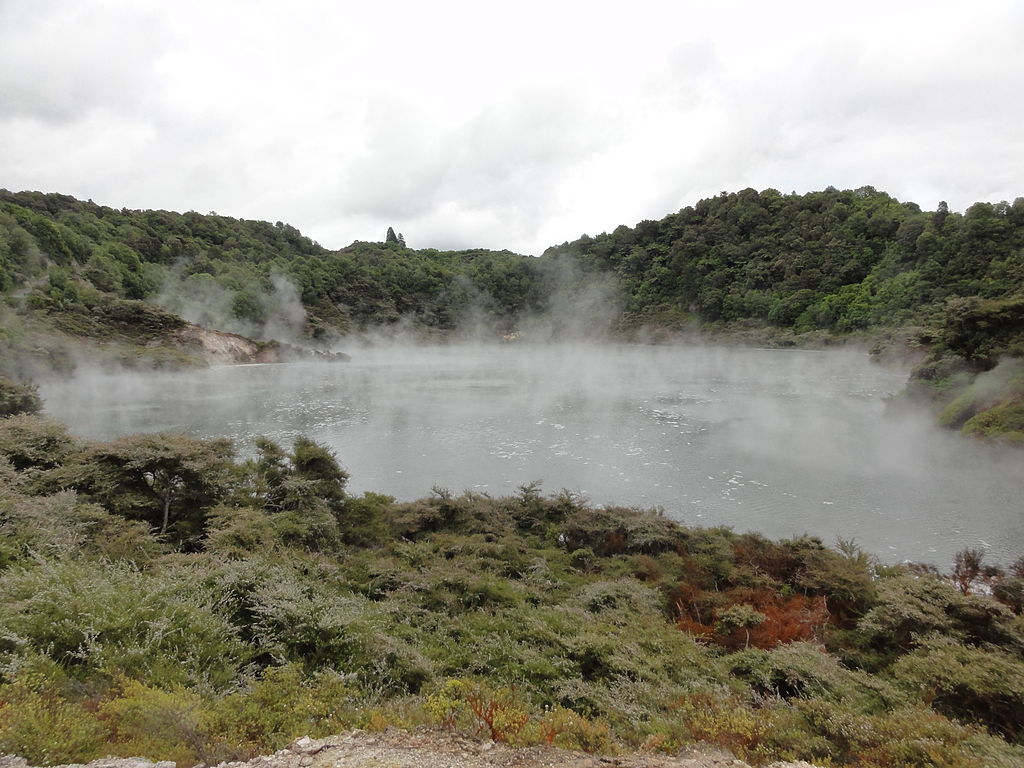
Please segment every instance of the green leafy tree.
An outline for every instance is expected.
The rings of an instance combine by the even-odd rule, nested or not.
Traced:
[[[1008,606],[1018,615],[1024,613],[1024,558],[1019,558],[1010,568],[1008,574],[1002,574],[996,581],[993,587],[993,596],[998,600]]]
[[[344,491],[349,475],[338,463],[335,453],[327,447],[305,437],[300,437],[295,440],[290,458],[294,473],[297,477],[314,483],[317,495],[331,503],[340,503],[344,498]]]
[[[69,472],[76,487],[117,514],[147,522],[163,536],[174,526],[176,539],[182,540],[202,533],[206,511],[228,492],[232,476],[232,443],[227,439],[203,440],[182,435],[162,433],[124,437],[111,442],[92,445],[83,452]]]
[[[287,452],[272,440],[261,438],[256,441],[257,457],[245,466],[245,490],[238,498],[240,504],[255,501],[269,516],[269,522],[279,538],[286,544],[302,546],[314,550],[336,547],[341,541],[340,527],[347,517],[348,502],[345,491],[348,476],[330,449],[307,438],[301,437],[295,441],[291,452]],[[228,523],[237,523],[238,515],[225,517],[226,523],[218,524],[218,539],[223,538],[219,531]],[[366,511],[364,504],[358,509]]]

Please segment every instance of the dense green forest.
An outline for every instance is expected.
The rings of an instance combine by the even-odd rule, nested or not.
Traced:
[[[614,272],[627,294],[626,323],[672,322],[686,314],[706,323],[760,323],[804,331],[827,329],[842,332],[920,322],[937,323],[948,299],[971,296],[989,300],[1018,295],[1024,285],[1024,197],[1011,204],[977,203],[962,214],[950,212],[944,203],[931,213],[868,187],[852,191],[827,190],[800,195],[750,189],[705,200],[656,222],[648,221],[549,249],[545,256],[570,255],[597,270]]]
[[[302,437],[287,447],[263,439],[254,458],[238,462],[229,442],[155,433],[90,443],[75,439],[62,425],[32,413],[40,404],[22,390],[0,422],[0,748],[39,764],[84,761],[103,755],[147,755],[189,766],[273,751],[299,735],[422,725],[464,729],[514,744],[546,743],[601,752],[639,748],[672,752],[697,741],[727,749],[757,765],[781,758],[872,768],[1010,768],[1024,761],[1024,561],[1005,568],[986,566],[979,551],[963,550],[948,577],[927,566],[882,566],[847,541],[833,549],[808,536],[778,542],[725,529],[685,528],[650,510],[593,507],[567,491],[548,497],[533,483],[507,499],[436,489],[431,497],[404,504],[374,493],[348,494],[346,474],[331,451]]]
[[[692,322],[757,324],[806,331],[827,329],[840,332],[913,323],[939,323],[950,299],[1000,300],[1019,295],[1024,283],[1024,197],[1011,204],[976,203],[963,214],[950,212],[943,203],[932,213],[868,187],[854,191],[829,190],[801,195],[749,190],[708,199],[672,215],[548,249],[540,260],[504,252],[413,250],[394,237],[379,243],[357,242],[338,251],[329,251],[286,224],[238,220],[210,214],[118,210],[56,194],[0,192],[0,291],[31,288],[40,306],[64,305],[76,299],[67,279],[125,299],[160,299],[167,282],[180,281],[185,293],[202,298],[227,296],[229,313],[217,320],[264,322],[274,274],[292,279],[311,318],[306,330],[311,336],[406,320],[450,330],[470,305],[504,321],[508,329],[528,313],[545,310],[558,278],[550,264],[568,259],[592,273],[614,275],[623,305],[618,327],[677,326]],[[957,350],[975,358],[990,351],[961,338]]]
[[[185,320],[247,336],[328,345],[351,333],[399,327],[420,334],[544,337],[572,332],[607,333],[620,338],[673,339],[700,333],[722,340],[777,344],[820,344],[850,338],[873,345],[881,358],[901,358],[918,364],[910,393],[931,402],[943,423],[972,433],[1024,440],[1024,384],[1017,361],[1024,353],[1024,197],[1011,203],[978,203],[959,214],[941,204],[932,213],[868,187],[785,195],[773,190],[726,193],[665,217],[551,248],[538,258],[480,249],[454,252],[410,248],[392,230],[383,242],[357,242],[339,250],[327,250],[286,224],[239,220],[212,214],[119,210],[57,194],[0,192],[0,288],[5,298],[0,336],[0,359],[8,373],[36,373],[73,367],[75,345],[87,339],[95,355],[130,364],[179,365],[198,362],[166,341]]]
[[[276,312],[286,322],[289,298],[300,303],[304,315],[295,327],[282,329],[313,340],[402,321],[450,331],[469,311],[482,311],[497,318],[510,318],[518,312],[533,310],[543,281],[533,261],[508,252],[412,250],[399,242],[357,243],[338,251],[328,251],[286,224],[237,220],[210,214],[117,210],[53,194],[0,192],[0,291],[23,296],[29,308],[50,316],[77,312],[91,303],[104,305],[112,300],[145,300],[180,314],[193,310],[199,323],[258,336]],[[279,296],[281,283],[274,278],[283,279],[295,296]]]

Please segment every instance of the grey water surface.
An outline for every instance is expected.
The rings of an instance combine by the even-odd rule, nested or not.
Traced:
[[[837,537],[851,539],[886,561],[916,560],[947,567],[956,551],[966,546],[987,548],[992,561],[1008,562],[1024,554],[1024,452],[985,445],[935,428],[929,414],[887,407],[887,399],[903,387],[906,375],[871,365],[865,353],[851,350],[808,351],[580,344],[526,345],[388,346],[350,350],[352,362],[237,366],[175,373],[123,374],[82,373],[69,382],[48,382],[41,387],[49,411],[82,437],[105,439],[128,433],[171,430],[202,436],[231,436],[243,456],[251,451],[254,438],[263,434],[286,445],[302,433],[333,448],[351,475],[350,491],[381,491],[405,501],[428,495],[434,486],[502,495],[538,479],[546,492],[579,491],[595,504],[661,507],[668,516],[691,525],[724,525],[780,538],[809,533],[833,544]]]

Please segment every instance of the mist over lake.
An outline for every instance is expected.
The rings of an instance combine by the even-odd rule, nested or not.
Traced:
[[[597,504],[661,507],[668,516],[690,525],[725,525],[781,538],[809,532],[831,543],[843,536],[888,561],[913,560],[948,566],[954,552],[966,546],[986,548],[992,561],[1011,561],[1024,551],[1020,500],[1024,485],[1024,454],[938,430],[930,414],[887,407],[887,400],[904,386],[906,375],[871,365],[864,351],[808,351],[580,344],[517,345],[385,346],[351,349],[352,363],[233,366],[174,373],[112,374],[83,372],[70,381],[42,383],[48,411],[82,437],[104,439],[137,432],[181,431],[198,436],[230,436],[243,456],[261,434],[286,445],[303,434],[332,447],[351,475],[350,492],[379,491],[405,501],[431,494],[432,487],[502,495],[538,479],[548,494],[568,488]]]

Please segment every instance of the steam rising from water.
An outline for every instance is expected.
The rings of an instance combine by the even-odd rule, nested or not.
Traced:
[[[354,361],[346,365],[301,364],[223,368],[175,374],[83,375],[70,383],[43,386],[49,409],[81,435],[105,438],[136,431],[181,430],[197,435],[233,435],[243,453],[261,433],[286,444],[301,433],[332,446],[352,476],[350,489],[381,491],[405,500],[427,495],[435,485],[502,495],[539,478],[547,491],[578,490],[595,503],[656,506],[685,523],[757,530],[774,537],[811,533],[831,542],[840,535],[889,560],[914,559],[946,565],[963,546],[989,547],[993,560],[1012,560],[1024,552],[1024,524],[1018,514],[1024,456],[937,430],[926,413],[895,414],[886,407],[886,397],[902,388],[904,376],[871,366],[863,353],[850,350],[819,352],[687,347],[648,347],[578,343],[571,345],[459,345],[447,347],[378,346],[352,350]]]
[[[226,289],[211,276],[203,273],[185,276],[178,271],[170,271],[165,275],[155,302],[190,322],[206,327],[259,339],[274,339],[291,342],[301,340],[306,314],[298,289],[287,277],[276,273],[270,277],[270,291],[258,285],[248,286],[244,292],[252,309],[250,319],[239,318],[233,306],[243,292]]]

